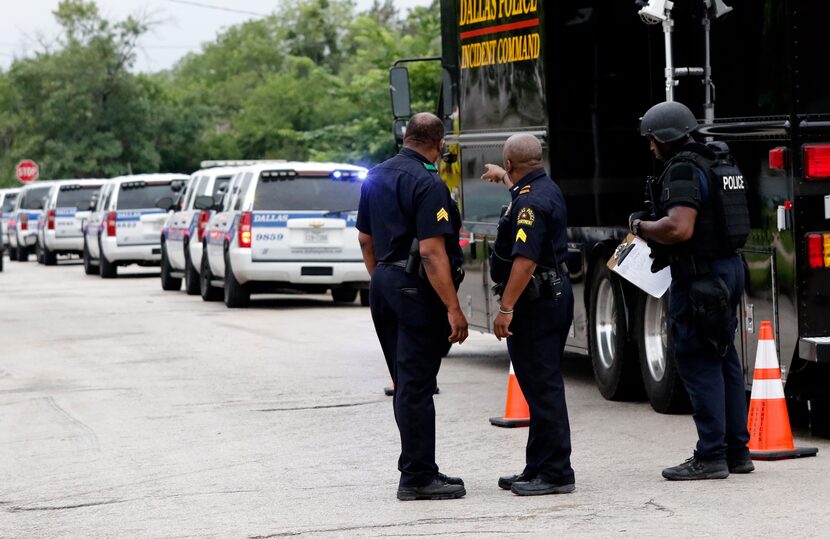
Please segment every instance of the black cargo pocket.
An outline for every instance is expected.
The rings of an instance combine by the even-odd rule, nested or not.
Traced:
[[[417,297],[419,296],[419,292],[418,288],[401,288],[400,291],[405,295],[412,297]]]

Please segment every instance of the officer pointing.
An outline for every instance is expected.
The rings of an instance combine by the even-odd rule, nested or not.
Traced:
[[[537,138],[526,133],[508,138],[503,150],[505,169],[489,163],[482,179],[504,183],[509,189],[512,200],[499,221],[497,237],[491,257],[491,275],[501,296],[499,313],[494,322],[494,333],[498,339],[507,338],[508,351],[519,383],[530,409],[530,425],[526,454],[526,466],[520,474],[500,478],[498,483],[501,488],[523,496],[568,493],[574,491],[574,473],[570,463],[571,443],[563,380],[560,365],[568,331],[573,318],[573,294],[567,273],[562,264],[567,254],[566,207],[561,190],[547,175],[542,164],[542,146]]]
[[[401,500],[460,498],[466,494],[463,481],[440,473],[435,461],[435,413],[433,399],[440,362],[452,343],[463,343],[468,334],[467,321],[460,308],[456,292],[463,274],[461,267],[463,256],[459,245],[460,215],[447,187],[441,180],[434,164],[441,156],[445,128],[439,118],[429,113],[421,113],[412,117],[406,129],[403,148],[399,154],[372,169],[362,187],[357,224],[364,261],[371,276],[370,305],[373,321],[395,388],[393,406],[401,440],[401,452],[398,465],[401,474],[397,496]]]
[[[655,257],[654,271],[670,265],[672,277],[668,320],[678,372],[689,394],[699,438],[693,457],[682,464],[663,470],[662,475],[668,480],[722,479],[733,473],[748,473],[754,470],[748,449],[747,413],[743,373],[734,344],[737,325],[736,311],[744,290],[744,265],[737,249],[743,246],[750,228],[743,177],[724,143],[699,144],[690,135],[699,127],[692,111],[678,102],[663,102],[649,109],[641,120],[641,134],[646,137],[656,158],[665,162],[664,172],[650,190],[654,212],[635,212],[629,219],[630,231],[648,241]]]

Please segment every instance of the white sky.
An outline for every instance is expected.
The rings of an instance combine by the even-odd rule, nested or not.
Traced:
[[[135,13],[149,13],[153,19],[160,22],[141,40],[136,69],[147,72],[162,70],[170,67],[180,58],[189,52],[199,50],[201,44],[212,40],[222,29],[255,17],[248,15],[190,5],[190,0],[97,0],[98,7],[107,18],[120,19]],[[15,56],[22,56],[40,48],[38,40],[43,39],[48,42],[56,36],[59,30],[51,13],[58,5],[59,0],[0,0],[0,66],[4,69],[8,68]],[[191,0],[195,3],[257,13],[270,13],[280,4],[280,0]],[[431,0],[394,0],[403,13],[409,8],[429,5]],[[359,9],[365,9],[372,5],[372,0],[355,0]]]

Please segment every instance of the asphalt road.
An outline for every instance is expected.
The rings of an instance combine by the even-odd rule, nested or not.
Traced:
[[[527,429],[492,428],[486,419],[503,411],[508,366],[505,346],[488,335],[474,335],[447,358],[439,376],[437,455],[443,472],[464,477],[469,495],[463,500],[401,503],[396,500],[398,440],[389,399],[382,392],[389,379],[365,307],[333,305],[326,297],[256,296],[250,309],[232,311],[184,294],[161,291],[157,272],[128,268],[116,281],[84,276],[79,264],[48,267],[7,261],[0,285],[0,537],[393,537],[438,535],[495,537],[610,536],[824,536],[830,526],[827,505],[830,476],[830,442],[802,437],[798,442],[821,447],[818,458],[758,464],[756,473],[720,481],[673,483],[662,480],[660,469],[690,457],[695,438],[691,417],[657,415],[644,403],[614,403],[603,400],[593,385],[587,360],[575,357],[566,360],[566,382],[572,427],[577,490],[568,496],[520,498],[496,487],[497,476],[522,470]]]

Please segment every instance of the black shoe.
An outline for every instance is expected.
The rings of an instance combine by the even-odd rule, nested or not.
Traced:
[[[439,500],[454,499],[463,497],[466,493],[464,486],[460,485],[451,484],[436,478],[430,484],[420,487],[399,487],[397,493],[397,498],[402,501],[423,500]]]
[[[505,490],[511,490],[512,485],[517,482],[526,482],[531,480],[532,478],[524,475],[523,473],[517,475],[503,476],[499,478],[498,483],[499,487]]]
[[[688,480],[724,479],[729,476],[730,471],[725,459],[708,461],[701,460],[693,456],[682,464],[673,467],[667,468],[662,471],[662,476],[666,479],[674,481]]]
[[[464,486],[464,482],[462,478],[448,476],[444,474],[439,472],[436,477],[440,481],[446,482],[447,484]]]
[[[728,469],[730,473],[739,474],[747,474],[752,472],[755,468],[753,463],[751,457],[748,456],[741,459],[728,459]]]
[[[576,489],[574,484],[565,484],[565,485],[549,483],[538,477],[528,481],[518,481],[513,483],[511,490],[514,494],[521,496],[530,496],[554,494],[563,494],[572,492]]]

